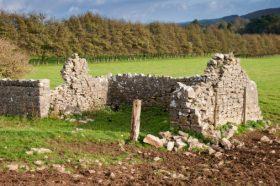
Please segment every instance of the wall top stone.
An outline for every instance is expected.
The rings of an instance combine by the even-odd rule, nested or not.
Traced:
[[[22,79],[18,80],[6,79],[0,79],[0,86],[11,86],[28,87],[41,87],[45,85],[49,85],[50,81],[49,79],[33,80],[32,79],[28,80]]]
[[[77,55],[79,54],[73,54],[72,57],[67,60],[64,65],[62,70],[61,71],[62,78],[63,78],[66,84],[71,84],[76,81],[82,79],[86,77],[87,78],[89,77],[88,72],[88,65],[86,59],[81,58]]]

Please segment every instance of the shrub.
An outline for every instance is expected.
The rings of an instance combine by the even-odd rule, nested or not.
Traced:
[[[20,48],[8,41],[3,39],[0,39],[0,77],[5,78],[19,78],[21,77],[30,70],[29,59],[29,57],[27,53],[21,50],[20,49]]]

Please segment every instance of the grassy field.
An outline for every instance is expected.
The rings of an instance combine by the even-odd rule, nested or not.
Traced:
[[[93,142],[116,142],[123,143],[129,138],[130,122],[130,116],[131,108],[125,107],[117,112],[107,109],[94,113],[89,113],[83,117],[93,118],[94,121],[82,125],[78,123],[73,123],[56,119],[30,119],[22,117],[0,117],[0,168],[9,163],[15,161],[25,163],[32,167],[35,160],[44,160],[45,156],[38,154],[31,156],[25,153],[33,147],[42,147],[51,149],[54,152],[48,156],[46,161],[50,164],[54,163],[65,164],[70,164],[75,165],[79,160],[84,158],[93,162],[99,161],[105,164],[115,163],[120,160],[126,158],[127,154],[123,153],[115,157],[109,156],[105,154],[90,153],[82,148],[74,148],[76,143],[80,145]],[[260,103],[265,119],[269,119],[275,123],[280,122],[280,56],[272,57],[242,59],[242,65],[246,70],[250,77],[257,83],[260,97]],[[104,75],[110,73],[116,74],[129,72],[132,73],[138,73],[177,76],[189,76],[202,73],[209,58],[198,57],[194,58],[159,60],[140,62],[128,62],[108,63],[90,64],[90,73],[95,76]],[[169,130],[168,113],[162,109],[156,108],[143,109],[142,113],[141,128],[141,138],[149,133],[155,134],[159,131]],[[39,79],[46,78],[50,79],[52,88],[62,83],[59,72],[62,66],[52,65],[46,65],[44,66],[35,66],[32,72],[26,76],[26,78]],[[5,159],[4,163],[1,163],[1,159]]]
[[[96,76],[105,75],[109,73],[115,74],[122,73],[141,73],[145,74],[166,75],[177,77],[180,76],[187,76],[204,73],[202,72],[208,59],[203,57],[199,57],[195,58],[175,59],[159,60],[155,59],[155,60],[140,61],[126,62],[119,62],[97,63],[89,63],[89,71],[91,75]],[[35,66],[32,72],[27,75],[26,78],[30,78],[37,79],[47,78],[51,80],[51,84],[52,88],[53,88],[63,82],[60,76],[60,71],[63,65],[50,64],[52,65],[45,65]]]

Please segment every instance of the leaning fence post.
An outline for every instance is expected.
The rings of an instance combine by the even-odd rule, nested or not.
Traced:
[[[247,112],[246,114],[247,110],[247,107],[246,109],[247,105],[247,87],[244,87],[244,93],[243,100],[244,98],[243,105],[243,123],[246,124],[247,118]]]
[[[142,101],[140,100],[134,100],[133,103],[132,115],[131,120],[131,134],[130,139],[133,141],[137,141],[139,136],[140,128],[140,121],[141,109],[141,105]]]

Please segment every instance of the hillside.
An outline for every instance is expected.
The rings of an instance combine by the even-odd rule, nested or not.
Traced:
[[[269,8],[271,9],[266,9],[257,11],[241,16],[242,18],[247,19],[254,19],[259,18],[263,16],[270,15],[280,15],[280,8]]]
[[[249,21],[250,19],[254,19],[259,18],[263,16],[270,15],[280,15],[280,8],[271,8],[269,9],[265,9],[252,12],[245,15],[234,15],[226,16],[221,18],[211,19],[206,19],[198,20],[199,23],[203,25],[207,25],[216,24],[223,22],[228,22],[226,23],[233,22],[239,18],[239,19],[243,19],[245,21]],[[187,22],[183,23],[180,23],[180,25],[187,25],[191,23],[192,22]]]

